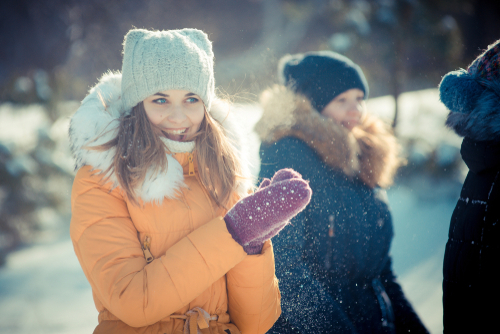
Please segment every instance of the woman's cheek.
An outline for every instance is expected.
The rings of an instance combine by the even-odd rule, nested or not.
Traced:
[[[192,113],[191,118],[193,122],[194,123],[201,124],[205,116],[204,108],[202,107],[197,107]]]
[[[166,114],[165,112],[158,110],[156,110],[153,117],[153,123],[156,125],[160,124],[164,119]]]

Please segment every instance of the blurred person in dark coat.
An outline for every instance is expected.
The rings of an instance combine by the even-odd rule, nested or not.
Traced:
[[[322,51],[282,57],[278,69],[282,83],[263,92],[260,100],[265,113],[254,129],[262,139],[260,177],[270,177],[279,169],[289,167],[301,173],[304,179],[309,180],[313,193],[310,205],[291,222],[292,226],[274,238],[277,276],[282,294],[282,316],[269,333],[428,333],[407,300],[392,270],[389,252],[393,231],[391,214],[384,188],[392,183],[394,174],[402,161],[399,156],[399,146],[389,127],[375,116],[366,113],[365,101],[369,88],[362,70],[349,59],[333,52]]]
[[[440,85],[440,99],[450,111],[446,124],[459,135],[464,137],[461,148],[462,158],[469,168],[460,196],[451,218],[448,241],[446,245],[443,269],[443,293],[444,333],[488,333],[495,332],[498,325],[497,316],[500,311],[500,286],[497,272],[500,262],[500,67],[500,40],[498,40],[472,62],[467,70],[462,69],[448,73],[443,79]]]

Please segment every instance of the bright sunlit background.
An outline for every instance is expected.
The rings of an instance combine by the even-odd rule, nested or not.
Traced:
[[[69,120],[90,87],[108,70],[120,70],[123,36],[133,27],[162,30],[190,27],[205,30],[214,44],[216,83],[221,95],[232,98],[237,104],[236,111],[247,125],[254,162],[254,172],[258,173],[258,140],[250,130],[262,113],[256,102],[260,91],[277,82],[276,67],[278,59],[285,54],[320,50],[333,50],[348,56],[362,67],[370,86],[369,109],[395,126],[395,131],[404,148],[408,163],[398,174],[397,181],[388,191],[394,219],[395,235],[391,250],[394,266],[407,296],[431,332],[442,333],[442,262],[450,218],[467,170],[460,157],[461,139],[443,126],[448,111],[439,101],[437,88],[442,76],[451,70],[465,67],[489,44],[500,38],[500,0],[289,0],[46,0],[2,0],[0,7],[0,206],[0,333],[91,333],[97,323],[97,313],[93,305],[91,291],[75,256],[69,239],[70,195],[74,173],[67,135]]]

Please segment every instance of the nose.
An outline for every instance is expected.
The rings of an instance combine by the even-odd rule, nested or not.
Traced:
[[[362,102],[356,101],[352,103],[351,103],[348,110],[348,113],[353,116],[359,116],[361,115],[363,111],[363,107],[361,103]]]
[[[179,124],[185,121],[186,117],[186,116],[181,106],[175,106],[172,108],[172,112],[168,115],[168,121],[175,124]]]

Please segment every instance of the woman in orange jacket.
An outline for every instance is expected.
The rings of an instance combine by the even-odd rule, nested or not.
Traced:
[[[280,170],[271,180],[267,179],[252,193],[251,177],[242,155],[238,126],[227,105],[218,100],[214,92],[213,57],[211,43],[204,32],[194,29],[155,31],[133,29],[125,36],[122,73],[106,73],[91,91],[70,121],[70,139],[77,169],[72,191],[72,216],[70,232],[76,254],[93,291],[93,296],[99,315],[95,333],[177,333],[244,334],[265,333],[280,315],[280,293],[274,271],[274,257],[270,238],[277,234],[310,200],[311,190],[299,174],[291,170]]]

